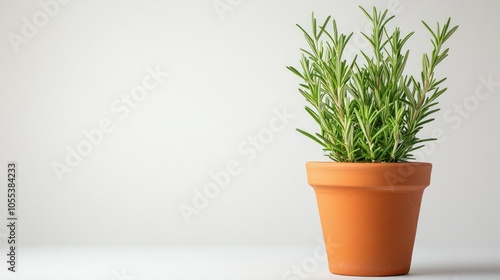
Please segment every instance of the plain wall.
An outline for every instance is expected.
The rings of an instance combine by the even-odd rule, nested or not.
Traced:
[[[305,102],[297,90],[299,80],[284,67],[290,65],[299,66],[300,48],[306,45],[296,23],[309,29],[311,11],[320,19],[333,15],[342,31],[364,30],[367,21],[357,6],[371,7],[373,1],[276,1],[214,0],[69,1],[65,3],[42,1],[0,1],[0,96],[0,182],[6,182],[6,162],[18,161],[18,193],[19,241],[22,246],[95,245],[125,246],[172,245],[313,245],[321,233],[314,192],[307,184],[304,163],[311,160],[327,160],[319,146],[295,131],[297,127],[312,131],[318,129],[303,109]],[[450,54],[436,74],[449,77],[445,84],[449,89],[439,100],[442,109],[422,133],[422,137],[437,136],[441,138],[420,152],[419,160],[433,162],[432,184],[424,193],[417,239],[418,246],[500,246],[499,125],[500,89],[499,16],[500,3],[495,1],[402,1],[377,1],[377,8],[388,8],[397,18],[392,22],[406,32],[417,31],[406,47],[411,48],[410,71],[418,74],[421,54],[431,49],[428,35],[420,21],[443,22],[450,16],[461,27],[448,43]],[[0,189],[0,221],[6,218],[6,183]],[[0,227],[0,246],[5,247],[6,227]],[[71,152],[78,149],[87,154],[79,160]],[[188,224],[179,209],[192,212]],[[225,188],[214,188],[215,176]],[[54,166],[64,171],[59,181]],[[94,143],[88,141],[84,133],[92,135]],[[362,46],[363,42],[355,39],[354,46]],[[199,196],[209,190],[209,199]]]

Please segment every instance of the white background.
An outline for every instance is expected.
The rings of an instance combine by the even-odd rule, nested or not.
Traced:
[[[313,190],[307,185],[304,163],[311,160],[326,160],[319,146],[294,131],[297,127],[312,131],[317,128],[303,110],[304,101],[297,90],[299,80],[284,67],[291,65],[298,66],[300,49],[306,45],[296,23],[309,27],[311,11],[320,19],[333,14],[343,32],[364,30],[367,21],[357,5],[371,6],[373,1],[318,1],[211,0],[71,1],[52,5],[48,16],[43,7],[48,1],[2,1],[0,5],[0,160],[0,182],[6,182],[6,162],[16,160],[19,166],[18,182],[19,252],[22,264],[23,250],[107,245],[111,248],[174,246],[182,248],[189,246],[301,246],[316,248],[321,232]],[[450,55],[439,68],[438,75],[447,77],[448,91],[440,99],[441,109],[421,137],[440,136],[440,140],[429,145],[419,153],[419,160],[434,163],[432,182],[424,195],[415,248],[478,248],[484,252],[498,252],[500,248],[500,190],[498,180],[500,150],[499,139],[500,71],[498,1],[376,1],[376,6],[397,15],[394,21],[404,32],[417,31],[408,44],[412,57],[408,65],[409,73],[418,73],[421,54],[431,49],[429,37],[419,20],[433,24],[450,18],[461,27],[448,43]],[[58,179],[53,164],[67,164],[68,148],[75,150],[87,140],[83,131],[94,131],[107,118],[114,129],[92,146],[92,150]],[[132,92],[154,68],[170,73],[125,115],[112,110],[124,105],[121,97],[132,96]],[[238,174],[230,176],[227,186],[208,198],[203,209],[195,208],[193,197],[214,179],[209,174],[223,171],[228,164],[238,164]],[[6,220],[6,183],[0,189],[0,219]],[[1,254],[5,256],[7,229],[3,225],[0,229]],[[179,210],[182,205],[200,211],[186,218]],[[94,279],[111,279],[110,270],[105,270]],[[277,111],[291,115],[284,123],[277,117]],[[250,139],[261,136],[256,150]],[[27,22],[39,24],[35,30],[26,27]],[[353,40],[353,47],[362,47],[362,40]],[[216,5],[230,7],[218,12]],[[326,271],[326,263],[317,270]]]

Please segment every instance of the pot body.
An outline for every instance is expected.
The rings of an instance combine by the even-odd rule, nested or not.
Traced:
[[[325,162],[308,162],[306,165],[308,182],[315,190],[330,270],[334,274],[364,276],[382,276],[407,274],[410,269],[412,255],[422,195],[425,188],[429,185],[432,166],[430,163],[347,163]]]

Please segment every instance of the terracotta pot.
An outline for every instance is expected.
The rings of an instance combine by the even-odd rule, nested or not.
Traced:
[[[347,163],[325,162],[310,162],[306,164],[308,183],[315,189],[330,271],[334,274],[364,276],[379,276],[400,275],[409,273],[422,195],[425,188],[429,185],[432,165],[428,163]]]

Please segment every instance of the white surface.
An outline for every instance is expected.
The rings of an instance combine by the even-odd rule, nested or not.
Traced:
[[[321,20],[331,14],[336,18],[341,30],[365,30],[366,20],[357,5],[371,6],[375,1],[316,0],[72,0],[65,4],[15,52],[7,36],[12,33],[21,34],[26,21],[43,20],[44,0],[0,1],[0,108],[0,260],[6,253],[6,161],[15,160],[19,163],[18,203],[20,262],[26,274],[68,272],[67,267],[79,268],[77,275],[96,275],[107,280],[111,269],[123,264],[105,250],[73,251],[74,246],[152,247],[163,246],[264,246],[265,262],[254,251],[248,256],[239,250],[234,253],[247,261],[242,262],[221,251],[218,259],[195,257],[201,269],[191,268],[185,258],[175,261],[182,253],[138,253],[126,263],[139,279],[150,270],[168,275],[262,275],[276,280],[290,264],[284,257],[301,261],[301,255],[279,250],[273,255],[274,246],[315,246],[315,239],[321,232],[313,190],[307,185],[304,163],[311,160],[326,160],[319,146],[295,131],[296,126],[314,132],[316,127],[303,109],[305,102],[297,90],[299,80],[284,67],[299,64],[300,48],[306,44],[295,23],[309,27],[312,10]],[[418,248],[483,246],[494,252],[500,251],[500,187],[498,180],[500,102],[499,1],[411,0],[376,1],[378,8],[390,7],[397,16],[394,22],[405,32],[417,31],[407,46],[412,49],[408,67],[418,69],[422,52],[430,50],[430,41],[420,19],[433,24],[451,17],[461,27],[449,42],[449,57],[439,68],[438,75],[446,75],[449,91],[440,98],[441,111],[436,114],[436,120],[421,134],[424,138],[438,132],[440,140],[429,144],[419,158],[433,163],[432,184],[424,193],[416,243]],[[106,117],[113,121],[114,129],[59,182],[52,166],[54,162],[65,163],[68,147],[73,149],[86,140],[83,131],[94,131]],[[187,225],[179,210],[181,205],[192,205],[197,193],[214,180],[210,174],[227,170],[231,163],[239,164],[226,186],[205,203]],[[436,279],[453,278],[454,268],[461,272],[476,269],[460,263],[476,256],[463,255],[449,254],[433,264],[431,253],[415,263],[415,272],[439,274]],[[124,98],[149,75],[148,66],[170,73],[127,116],[112,110],[113,104],[124,106]],[[233,6],[220,18],[213,5],[222,2]],[[283,121],[276,110],[294,115]],[[260,136],[266,143],[251,144],[253,138]],[[457,267],[446,258],[459,261]],[[232,263],[231,271],[223,270]]]
[[[31,248],[20,251],[20,270],[15,275],[1,268],[0,273],[1,279],[43,280],[58,279],[86,280],[91,279],[115,280],[192,279],[237,280],[326,279],[366,279],[366,277],[348,277],[331,274],[328,270],[327,262],[322,260],[314,262],[304,260],[314,258],[314,247],[220,247],[176,248],[168,247],[146,248],[112,248],[93,247],[89,248]],[[409,275],[398,277],[383,277],[379,279],[477,280],[500,280],[500,252],[487,249],[473,249],[469,248],[455,249],[415,250],[412,267]],[[294,267],[300,267],[302,278],[292,273],[286,274]]]

